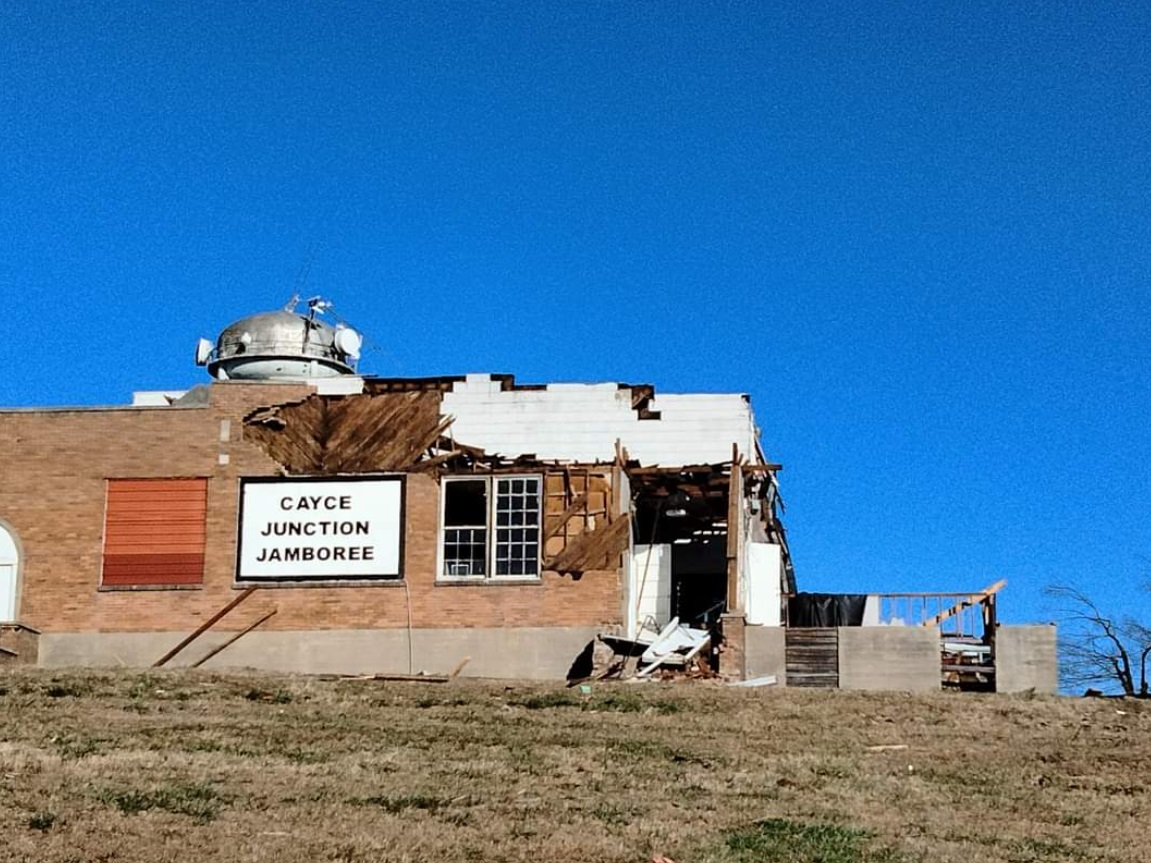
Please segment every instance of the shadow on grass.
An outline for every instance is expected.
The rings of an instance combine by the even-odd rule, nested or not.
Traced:
[[[104,790],[97,793],[97,797],[101,802],[113,806],[127,816],[156,809],[189,816],[202,823],[210,822],[218,815],[220,808],[230,802],[210,786],[197,784],[174,784],[147,791],[136,789],[114,790]]]
[[[750,863],[769,860],[781,863],[898,863],[900,857],[891,849],[871,849],[872,834],[865,831],[828,824],[804,824],[784,819],[769,819],[759,822],[752,827],[729,833],[726,839],[726,859],[735,863]]]
[[[391,814],[399,815],[411,810],[419,810],[427,812],[442,821],[459,826],[473,823],[473,818],[467,807],[474,805],[474,801],[467,795],[451,799],[416,793],[418,794],[384,795],[352,798],[347,801],[350,805],[375,807]]]
[[[671,700],[664,699],[651,701],[631,695],[614,693],[602,696],[580,697],[568,692],[551,692],[531,695],[510,701],[510,704],[530,710],[544,710],[558,708],[576,708],[586,711],[632,713],[650,712],[665,715],[680,713],[681,705]]]

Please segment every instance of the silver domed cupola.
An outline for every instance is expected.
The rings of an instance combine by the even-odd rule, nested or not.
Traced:
[[[284,309],[252,315],[232,323],[221,332],[214,346],[206,339],[201,339],[196,350],[196,365],[206,365],[210,375],[218,380],[305,380],[355,374],[355,363],[359,358],[362,339],[356,331],[342,324],[332,325],[318,319],[332,305],[318,297],[308,300],[306,314],[295,311],[298,300],[295,296]]]

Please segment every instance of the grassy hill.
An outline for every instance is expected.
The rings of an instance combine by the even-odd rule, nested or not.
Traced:
[[[57,672],[35,670],[0,673],[0,859],[52,863],[88,861],[638,861],[754,861],[1145,861],[1151,775],[1151,714],[1133,702],[942,694],[927,696],[733,689],[707,684],[596,684],[589,695],[555,686],[507,685],[459,680],[444,685],[185,672]]]

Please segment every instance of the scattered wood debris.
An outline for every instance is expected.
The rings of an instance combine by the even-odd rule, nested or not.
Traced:
[[[455,678],[461,673],[463,669],[470,661],[472,657],[468,656],[462,658],[447,675],[450,678]]]
[[[628,671],[633,669],[636,680],[646,678],[655,672],[676,669],[676,677],[685,676],[694,680],[718,677],[703,658],[703,652],[711,643],[711,634],[708,630],[691,628],[681,623],[676,616],[657,634],[643,630],[634,639],[612,634],[601,634],[598,640],[614,649],[616,660],[598,679],[612,676],[629,677]]]
[[[257,591],[257,586],[247,588],[185,638],[155,662],[152,667],[157,668],[164,665],[207,631],[244,601]]]
[[[437,674],[433,675],[421,673],[410,674],[398,673],[378,673],[361,675],[345,674],[326,674],[316,675],[319,680],[346,680],[392,682],[419,682],[440,684],[448,682],[453,678],[449,675]]]
[[[211,659],[229,647],[237,641],[258,627],[277,614],[277,609],[273,609],[219,645],[215,647],[194,663],[190,667],[198,668]]]

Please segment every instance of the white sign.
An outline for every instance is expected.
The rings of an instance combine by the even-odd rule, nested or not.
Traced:
[[[394,578],[402,576],[403,488],[401,476],[328,479],[247,478],[241,480],[237,581],[365,579]]]

